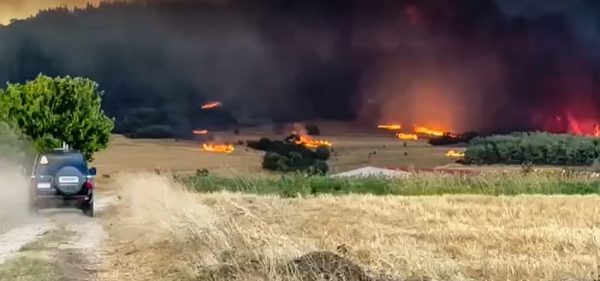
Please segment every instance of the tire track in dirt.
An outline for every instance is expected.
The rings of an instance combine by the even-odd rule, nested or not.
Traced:
[[[56,276],[55,280],[66,281],[90,281],[97,280],[96,277],[102,256],[102,245],[106,235],[102,222],[102,213],[116,202],[117,198],[113,196],[108,196],[95,201],[96,217],[92,218],[83,215],[80,210],[56,209],[40,210],[39,215],[27,222],[8,231],[0,236],[0,266],[7,261],[16,256],[23,248],[35,242],[45,244],[34,251],[47,253],[48,261],[55,269]],[[45,241],[50,233],[60,233],[60,236],[50,243]]]
[[[1,235],[0,236],[0,264],[2,264],[14,254],[19,251],[22,247],[39,239],[45,234],[54,229],[55,227],[49,219],[39,217],[41,218],[35,218],[23,225],[16,227]]]
[[[67,232],[73,234],[69,237],[65,237],[64,242],[59,245],[54,254],[58,271],[60,276],[59,280],[70,281],[88,281],[97,280],[97,272],[101,270],[100,266],[103,255],[103,241],[107,238],[107,234],[102,224],[102,212],[117,201],[117,197],[107,197],[95,202],[95,206],[97,217],[92,218],[86,217],[80,214],[74,214],[61,216],[59,223]]]

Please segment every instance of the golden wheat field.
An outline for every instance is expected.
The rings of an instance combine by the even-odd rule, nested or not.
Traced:
[[[351,195],[287,199],[254,195],[226,193],[208,194],[189,193],[165,177],[150,172],[155,168],[184,172],[204,168],[219,174],[260,172],[260,153],[239,149],[232,155],[206,155],[195,149],[195,144],[181,142],[130,140],[117,138],[108,150],[98,156],[94,164],[111,177],[103,177],[105,191],[119,194],[120,200],[116,207],[103,215],[110,237],[106,244],[106,271],[101,273],[100,280],[449,280],[600,280],[600,196],[528,196],[506,197],[464,196],[383,197]],[[437,160],[425,159],[421,161],[450,163],[439,148],[423,148],[421,153]],[[314,274],[307,277],[301,256],[316,254],[310,267]],[[382,143],[363,141],[364,151],[378,147]],[[335,257],[318,255],[320,250],[336,253]],[[345,140],[347,150],[352,150],[351,141]],[[386,149],[404,149],[388,144]],[[416,148],[409,152],[417,154]]]

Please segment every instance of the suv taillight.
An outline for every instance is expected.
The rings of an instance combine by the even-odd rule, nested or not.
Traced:
[[[94,183],[92,181],[88,180],[84,183],[84,187],[89,190],[93,190],[94,188]]]

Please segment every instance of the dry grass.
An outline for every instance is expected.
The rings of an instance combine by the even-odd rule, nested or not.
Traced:
[[[115,135],[112,140],[108,149],[97,154],[93,164],[98,168],[99,173],[111,175],[118,172],[136,172],[160,169],[182,173],[193,173],[198,169],[208,169],[214,175],[225,176],[229,177],[247,175],[272,175],[261,168],[263,152],[255,151],[236,144],[236,151],[231,154],[218,154],[200,151],[200,141],[148,140],[133,140]],[[453,159],[447,158],[445,154],[449,148],[429,146],[425,141],[408,141],[406,147],[392,135],[372,136],[367,135],[359,136],[322,136],[334,143],[334,152],[329,163],[331,172],[339,172],[367,165],[387,167],[408,167],[429,168],[454,163]],[[224,133],[219,139],[233,143],[239,140],[257,140],[264,135],[236,135]],[[283,139],[284,135],[265,135],[275,139]],[[369,158],[369,153],[374,151],[378,152]]]
[[[123,200],[117,213],[107,223],[116,260],[109,261],[110,271],[103,273],[102,280],[286,280],[286,263],[313,250],[341,251],[373,276],[382,272],[398,276],[399,280],[579,280],[595,280],[600,259],[600,196],[549,197],[543,196],[499,197],[468,196],[434,197],[388,197],[354,196],[289,199],[224,193],[208,195],[187,193],[163,177],[147,174],[115,178],[124,189],[121,193]]]

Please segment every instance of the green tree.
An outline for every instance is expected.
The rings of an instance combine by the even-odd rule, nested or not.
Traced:
[[[101,99],[103,92],[98,90],[98,84],[91,80],[83,78],[60,77],[52,78],[40,74],[35,80],[22,84],[8,84],[6,90],[0,90],[0,118],[18,127],[22,133],[31,138],[36,149],[41,152],[49,151],[64,142],[71,147],[80,151],[90,160],[95,152],[106,148],[112,131],[114,127],[114,120],[106,116],[101,107]]]

